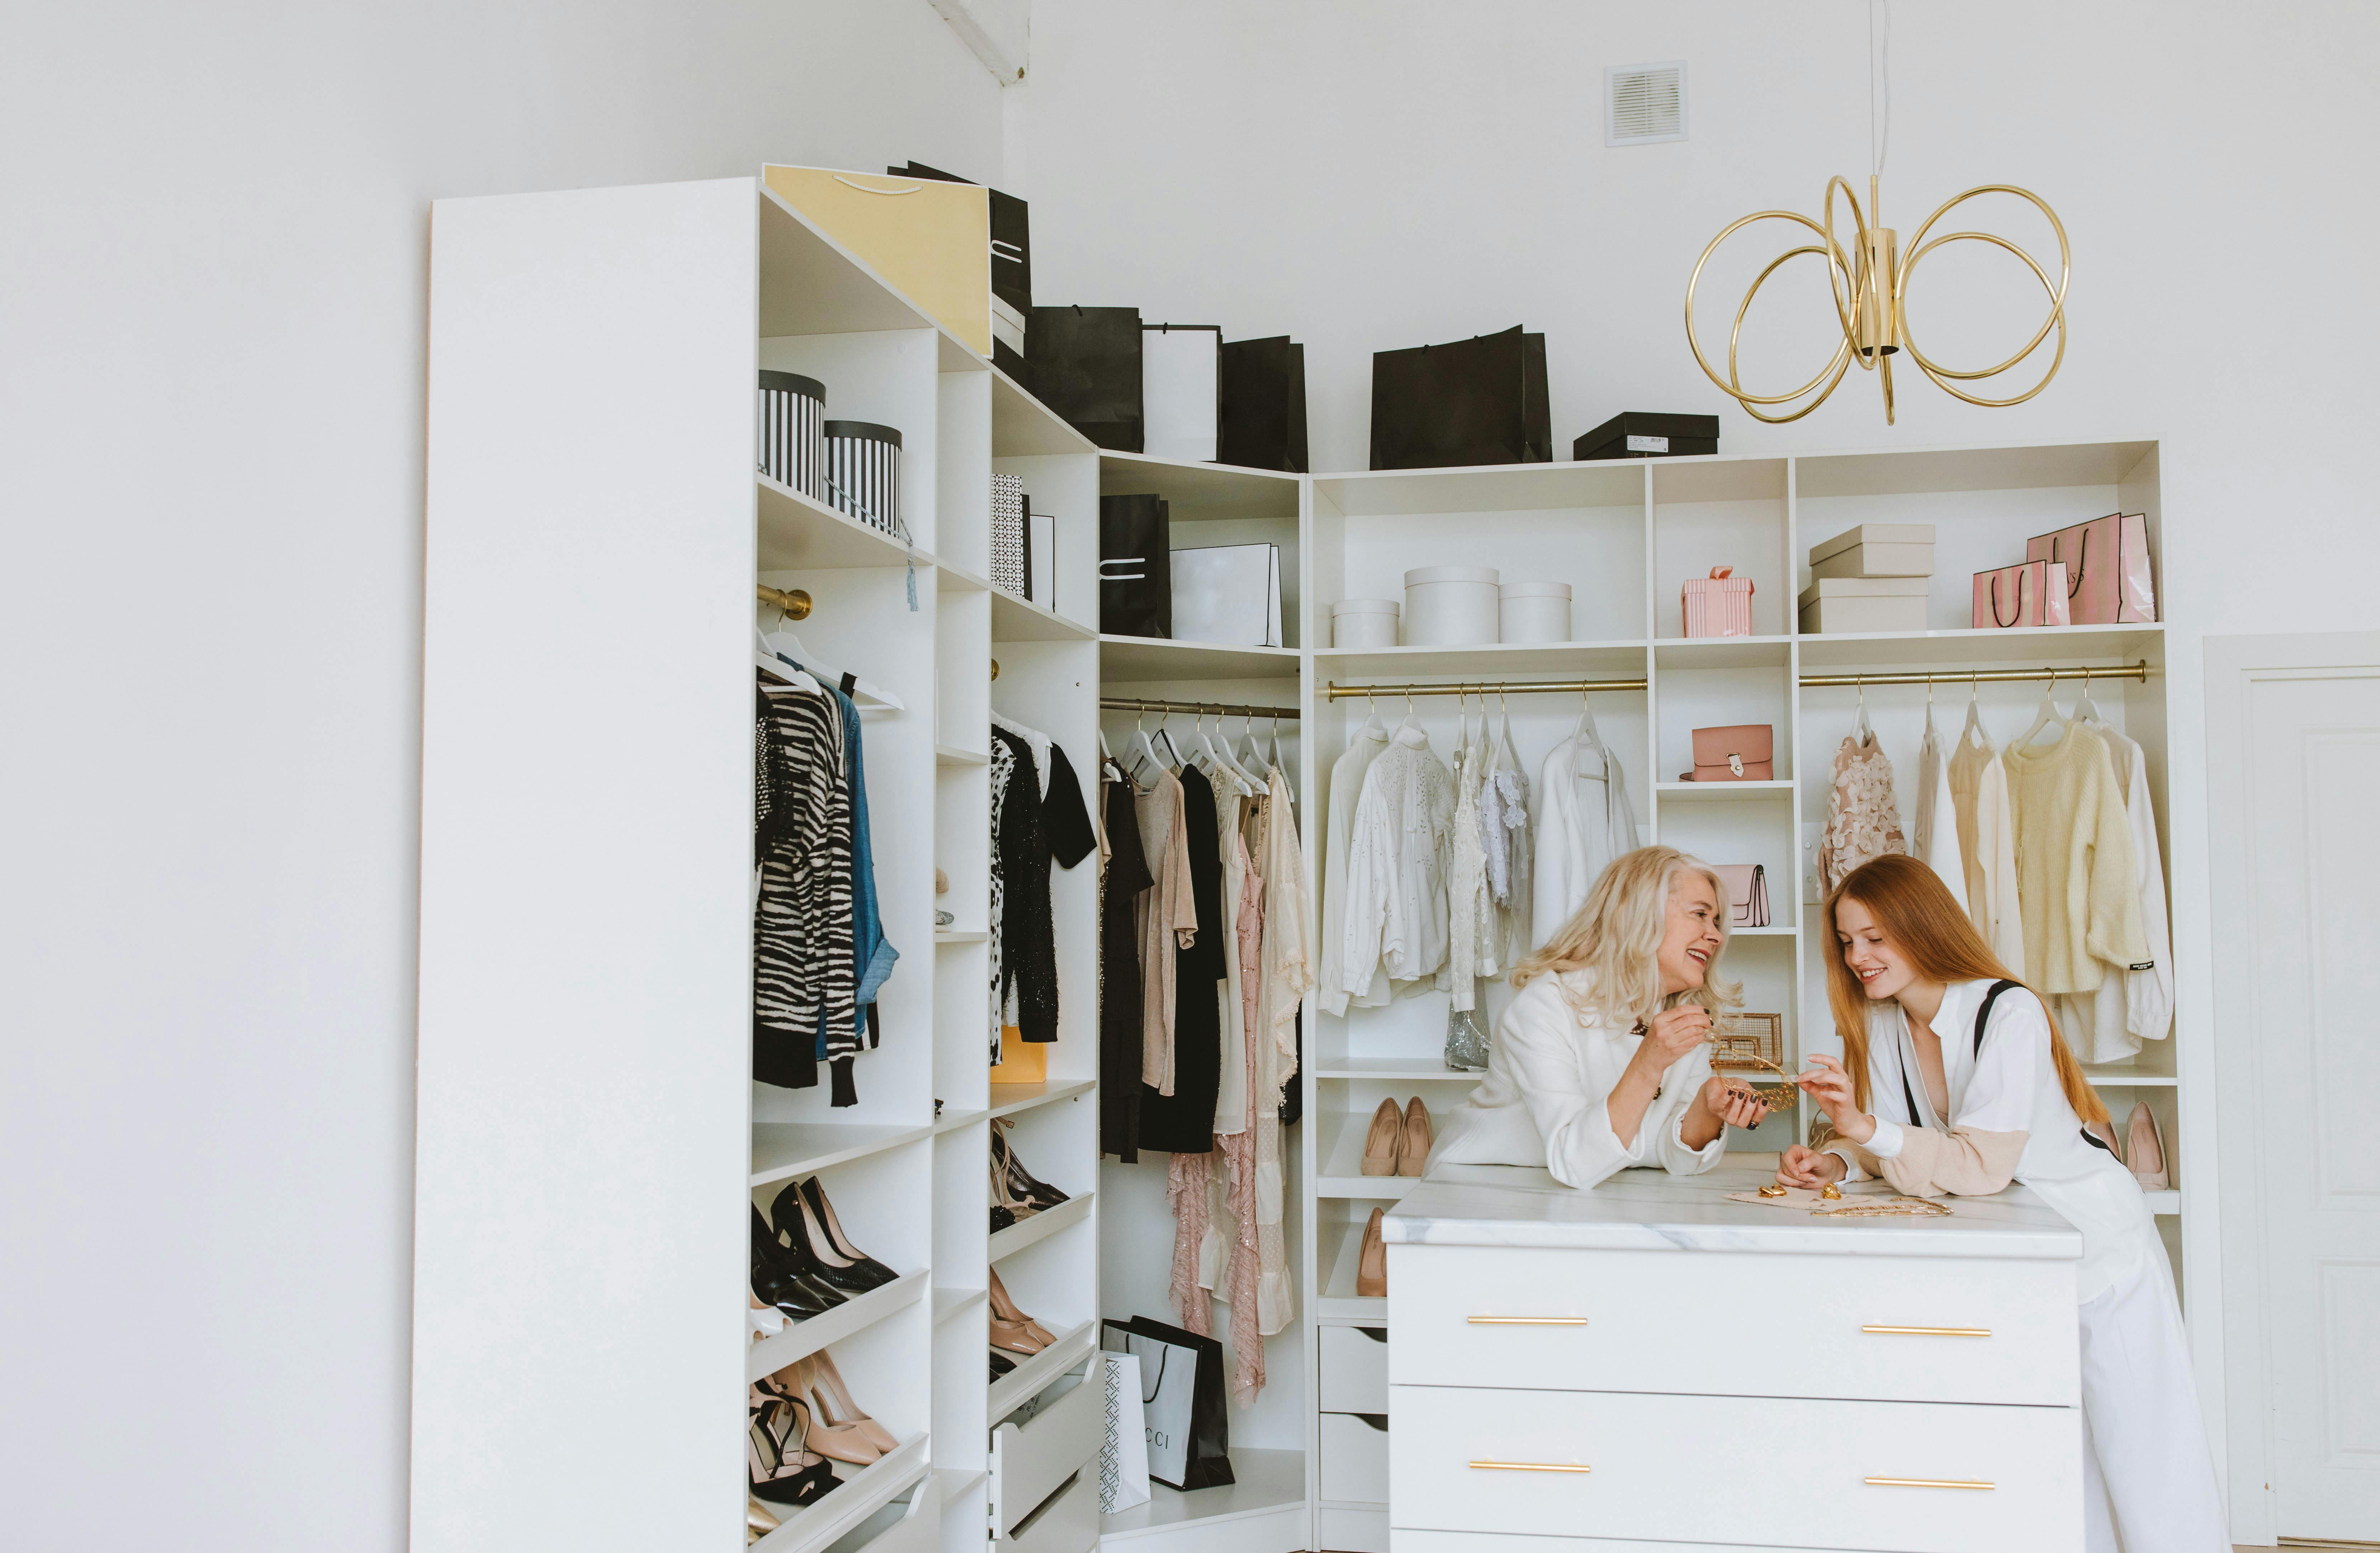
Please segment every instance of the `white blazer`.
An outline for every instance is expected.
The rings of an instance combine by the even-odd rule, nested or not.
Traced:
[[[1548,940],[1578,911],[1599,875],[1616,857],[1637,848],[1636,820],[1626,793],[1621,762],[1592,737],[1572,737],[1554,746],[1541,769],[1532,892],[1532,948]]]
[[[1540,976],[1521,990],[1497,1025],[1487,1077],[1449,1118],[1428,1162],[1431,1169],[1442,1163],[1542,1166],[1564,1185],[1590,1189],[1625,1167],[1661,1168],[1675,1175],[1699,1174],[1718,1165],[1725,1150],[1725,1130],[1699,1151],[1685,1146],[1682,1122],[1696,1093],[1711,1073],[1708,1046],[1700,1046],[1670,1064],[1630,1145],[1621,1145],[1609,1122],[1607,1101],[1644,1037],[1625,1025],[1581,1017],[1574,1002],[1593,983],[1588,972]]]

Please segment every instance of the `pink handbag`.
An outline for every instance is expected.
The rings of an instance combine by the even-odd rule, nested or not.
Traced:
[[[1972,625],[1978,629],[2070,625],[2066,568],[2062,564],[2037,560],[1973,575]]]
[[[1696,729],[1692,732],[1693,770],[1680,775],[1681,782],[1773,781],[1773,725],[1733,725],[1725,727]]]
[[[2154,623],[2156,616],[2144,515],[2113,514],[2027,540],[2026,560],[2061,563],[2067,567],[2070,623],[2079,625]]]
[[[1734,928],[1763,928],[1770,926],[1770,906],[1763,865],[1715,865],[1714,868],[1726,891],[1730,908],[1730,926]]]
[[[1755,588],[1751,578],[1734,578],[1731,566],[1713,567],[1708,577],[1689,579],[1681,588],[1684,635],[1688,638],[1747,637],[1753,635],[1750,604]]]

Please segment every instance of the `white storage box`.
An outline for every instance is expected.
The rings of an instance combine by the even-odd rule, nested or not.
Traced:
[[[1838,578],[1923,577],[1933,575],[1936,526],[1929,524],[1865,524],[1840,533],[1813,546],[1808,554],[1813,579]]]
[[[1494,644],[1500,639],[1500,573],[1494,568],[1449,566],[1409,569],[1404,575],[1403,637],[1407,646],[1460,646]]]
[[[1282,645],[1281,600],[1278,546],[1257,544],[1178,550],[1171,552],[1172,639],[1237,646],[1279,647]]]
[[[1398,628],[1402,607],[1396,600],[1343,600],[1331,604],[1332,647],[1342,649],[1372,649],[1395,648],[1398,644]]]
[[[1500,641],[1506,643],[1560,643],[1571,640],[1572,588],[1565,582],[1525,581],[1500,585]]]
[[[1882,632],[1912,633],[1926,630],[1928,578],[1922,576],[1864,578],[1820,578],[1799,595],[1801,628],[1803,633]]]

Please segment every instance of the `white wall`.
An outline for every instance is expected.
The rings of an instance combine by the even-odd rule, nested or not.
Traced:
[[[2140,437],[2162,439],[2165,613],[2172,627],[2176,944],[2185,1017],[2209,1018],[2201,637],[2205,635],[2380,626],[2380,535],[2368,448],[2380,416],[2380,317],[2363,276],[2380,226],[2364,194],[2380,174],[2369,85],[2380,65],[2380,10],[2352,0],[1896,6],[1886,217],[1907,239],[1937,203],[1976,183],[2009,181],[2043,193],[2063,216],[2076,253],[2070,351],[2058,382],[2028,406],[1995,411],[1963,406],[1911,372],[1899,376],[1900,424],[1885,426],[1874,379],[1854,373],[1822,410],[1791,426],[1758,426],[1701,376],[1681,337],[1683,286],[1702,245],[1736,216],[1778,206],[1816,214],[1827,176],[1868,173],[1867,7],[1856,0],[1706,0],[1691,5],[1535,0],[1451,7],[1435,0],[1211,0],[1196,7],[1036,0],[1032,76],[1008,101],[1007,187],[1031,200],[1038,301],[1137,305],[1149,320],[1222,324],[1229,338],[1292,332],[1305,342],[1315,468],[1366,466],[1370,353],[1525,324],[1548,334],[1556,449],[1621,409],[1719,411],[1727,452]],[[2031,330],[2030,277],[1977,251],[1926,260],[1911,309],[1931,355],[1961,366],[1998,359]],[[1690,63],[1691,141],[1620,151],[1601,143],[1602,67],[1672,58]],[[1746,337],[1755,382],[1798,382],[1824,358],[1830,309],[1813,270],[1789,289],[1809,328],[1755,321]],[[2214,1183],[2211,1067],[2183,1106],[2195,1183]],[[2202,1341],[2200,1387],[2219,1418],[2224,1377]],[[2196,1216],[2186,1256],[2215,1266],[2211,1215]],[[2046,234],[2009,213],[1968,206],[1988,230]],[[2219,1299],[2204,1280],[2192,1326],[2219,1330]],[[1744,272],[1712,302],[1720,346]],[[2234,1530],[2270,1535],[2249,1503]],[[1773,226],[1761,260],[1790,246]]]
[[[11,6],[0,73],[0,1346],[7,1443],[0,1452],[0,1542],[14,1547],[399,1548],[405,1534],[427,211],[439,196],[750,174],[764,159],[876,168],[914,156],[981,177],[999,172],[998,88],[926,4],[892,0],[272,5]],[[554,613],[556,691],[567,677],[569,641],[603,622]]]

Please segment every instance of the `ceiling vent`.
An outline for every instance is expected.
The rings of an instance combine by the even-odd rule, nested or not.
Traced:
[[[1685,101],[1686,65],[1681,61],[1607,67],[1605,71],[1605,127],[1607,146],[1630,146],[1685,140],[1687,137]]]

